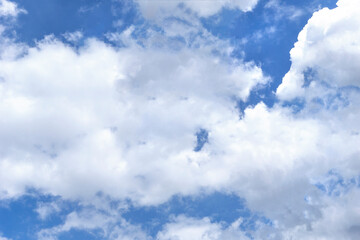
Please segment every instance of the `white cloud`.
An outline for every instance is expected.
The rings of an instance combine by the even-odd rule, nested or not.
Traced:
[[[335,145],[326,147],[321,153],[327,156],[323,160],[328,168],[339,169],[343,175],[349,178],[357,177],[359,173],[359,151],[352,143],[360,144],[358,139],[360,126],[357,120],[360,115],[359,107],[359,83],[358,79],[359,71],[358,65],[360,54],[359,50],[360,42],[358,41],[360,21],[357,11],[360,2],[349,0],[339,0],[337,8],[330,10],[326,8],[317,12],[313,15],[299,35],[298,41],[290,52],[292,64],[290,70],[285,76],[282,83],[277,90],[277,96],[282,100],[292,100],[299,97],[304,100],[305,106],[298,115],[302,117],[315,119],[333,133],[321,136],[326,145],[333,140]],[[359,234],[359,220],[356,216],[359,204],[355,203],[359,190],[355,188],[349,192],[345,192],[339,197],[334,196],[322,197],[316,196],[311,206],[318,205],[314,208],[318,211],[308,223],[285,227],[282,235],[282,239],[355,239]],[[339,159],[334,162],[329,161],[332,157]],[[314,162],[314,169],[320,167]],[[304,216],[309,217],[307,210]],[[319,144],[316,148],[319,150]]]
[[[73,198],[92,196],[100,190],[115,197],[130,197],[137,201],[148,203],[163,201],[176,192],[192,193],[199,185],[193,183],[197,180],[190,176],[196,173],[187,172],[189,158],[202,156],[193,152],[196,139],[194,134],[200,127],[209,128],[225,120],[238,118],[233,97],[244,99],[248,96],[250,89],[259,83],[265,83],[268,79],[263,76],[261,70],[253,64],[210,54],[212,48],[184,49],[177,51],[155,48],[144,49],[137,46],[115,49],[96,40],[89,40],[86,46],[76,51],[50,36],[39,42],[37,47],[28,49],[23,57],[1,61],[0,73],[3,80],[0,90],[2,102],[0,112],[8,117],[1,122],[2,137],[1,184],[2,197],[11,197],[23,193],[27,187],[32,186],[53,194]],[[175,165],[190,175],[187,185],[172,175],[171,171],[177,172]],[[161,184],[174,182],[164,189],[158,188],[159,180]],[[164,173],[163,179],[158,178],[158,172]]]
[[[5,0],[0,0],[0,16],[5,16],[5,17],[9,16],[11,17],[15,17],[20,13],[25,13],[26,11],[17,7],[17,4],[11,1]]]
[[[304,9],[300,8],[290,5],[285,4],[280,0],[270,0],[265,4],[265,8],[267,8],[275,10],[276,14],[275,16],[275,20],[279,20],[283,18],[286,18],[290,20],[295,20],[297,19],[305,13]]]
[[[207,1],[199,0],[190,1],[178,0],[165,1],[149,0],[135,0],[138,2],[140,9],[144,16],[148,18],[153,19],[162,15],[169,15],[173,12],[178,8],[182,6],[186,9],[188,9],[195,13],[200,17],[208,17],[217,13],[223,8],[238,9],[244,11],[250,11],[254,8],[258,1],[259,0],[237,0],[233,1],[227,0],[221,1],[211,0]]]
[[[304,95],[304,72],[310,69],[317,74],[316,78],[335,87],[354,86],[360,87],[360,83],[358,77],[360,69],[357,64],[360,60],[359,40],[360,32],[359,28],[360,22],[360,18],[357,10],[360,6],[358,1],[346,0],[342,0],[337,3],[338,7],[334,9],[330,10],[326,8],[320,10],[313,15],[299,35],[298,40],[291,52],[290,51],[292,64],[290,70],[285,76],[282,83],[277,90],[277,95],[282,99],[287,100]]]
[[[318,240],[323,239],[332,240],[339,239],[350,240],[357,239],[360,235],[360,208],[359,201],[360,193],[359,189],[352,189],[349,193],[336,199],[328,198],[323,202],[327,205],[322,210],[322,218],[314,222],[309,226],[298,226],[288,230],[283,233],[283,239],[301,239]]]
[[[45,220],[50,216],[59,212],[60,212],[61,208],[60,204],[56,202],[51,202],[49,203],[40,203],[35,211],[38,213],[39,217],[41,220]]]
[[[141,229],[140,227],[130,224],[121,218],[120,214],[115,209],[115,212],[101,212],[96,209],[91,208],[89,209],[84,209],[80,211],[76,211],[72,212],[67,215],[63,224],[50,228],[40,230],[37,234],[38,240],[53,240],[57,239],[60,234],[68,232],[72,230],[76,230],[93,233],[93,231],[97,231],[96,235],[97,234],[101,237],[105,239],[114,240],[131,240],[135,239],[140,240],[150,240],[151,238],[146,235]]]
[[[249,238],[245,236],[243,232],[239,229],[239,225],[241,222],[241,220],[236,221],[231,225],[227,228],[220,225],[222,224],[213,223],[207,218],[200,219],[196,219],[190,218],[183,216],[179,216],[174,218],[172,222],[165,225],[163,231],[159,232],[156,239],[161,240],[190,240],[194,239],[201,240],[219,240],[223,239],[232,240],[248,240]]]
[[[73,43],[77,42],[83,38],[83,33],[80,31],[77,31],[73,32],[67,32],[63,34],[63,37],[68,41]]]

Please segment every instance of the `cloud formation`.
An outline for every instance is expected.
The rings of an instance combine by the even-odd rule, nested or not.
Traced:
[[[217,13],[223,8],[234,9],[238,9],[244,11],[251,11],[257,4],[258,0],[237,0],[233,1],[227,0],[221,1],[211,0],[207,1],[199,0],[192,1],[176,0],[167,1],[149,0],[135,0],[139,5],[141,11],[145,17],[152,19],[157,17],[160,15],[169,15],[177,9],[181,8],[188,9],[193,12],[200,17],[208,17]]]
[[[252,90],[268,84],[270,80],[255,63],[232,57],[232,44],[214,36],[203,28],[197,16],[186,14],[186,22],[175,19],[161,19],[161,31],[151,28],[142,36],[135,36],[135,25],[123,31],[105,34],[109,43],[93,38],[86,38],[84,46],[72,46],[51,35],[31,46],[3,37],[0,47],[0,116],[7,116],[0,119],[0,199],[12,199],[24,195],[29,189],[94,206],[99,193],[117,201],[129,200],[136,206],[158,205],[165,202],[175,195],[195,195],[217,191],[234,194],[245,199],[249,209],[261,213],[269,219],[269,224],[259,223],[251,233],[255,239],[271,238],[276,239],[352,239],[359,234],[358,200],[359,150],[360,146],[358,60],[360,55],[358,38],[360,21],[357,13],[358,1],[340,0],[336,9],[321,9],[314,14],[299,35],[298,41],[291,52],[292,67],[275,93],[280,101],[271,108],[262,103],[246,108],[242,116],[237,107],[238,100],[246,101]],[[151,239],[140,228],[125,221],[119,212],[92,207],[68,213],[63,224],[39,231],[39,239],[55,239],[60,233],[76,229],[91,230],[100,228],[107,239]],[[196,218],[180,215],[173,218],[157,235],[157,239],[249,239],[239,227],[241,218],[227,227],[208,218]],[[201,9],[202,2],[157,2],[148,9],[145,1],[139,1],[140,8],[155,11],[187,7],[201,17],[212,15],[224,6],[249,11],[256,1],[218,2]],[[57,204],[38,206],[39,217],[44,220],[50,215],[60,211]],[[208,133],[208,140],[200,151],[194,151],[197,142],[196,133],[202,129]],[[338,171],[340,176],[357,184],[333,184],[342,180],[327,181],[333,171]],[[80,31],[63,35],[70,41],[83,37]],[[294,111],[293,105],[299,104],[296,100],[303,104],[299,111]],[[337,196],[331,195],[336,186],[338,192]]]
[[[179,216],[170,223],[165,226],[163,231],[158,234],[157,239],[162,240],[189,240],[193,239],[206,240],[215,240],[226,239],[231,240],[240,239],[244,240],[249,239],[244,233],[239,230],[239,225],[242,221],[240,220],[235,221],[232,225],[227,228],[222,227],[221,224],[211,223],[210,219],[206,218],[202,219],[196,219],[188,218],[184,216]]]
[[[0,0],[0,17],[16,17],[19,13],[24,12],[26,11],[18,8],[16,3],[6,0]]]
[[[192,164],[188,159],[201,157],[202,153],[193,152],[196,139],[195,133],[201,128],[212,129],[215,125],[238,117],[234,99],[245,99],[253,87],[268,81],[259,68],[252,63],[247,63],[226,57],[213,55],[211,51],[214,46],[173,51],[151,47],[147,49],[137,46],[117,49],[95,39],[89,39],[84,47],[76,50],[49,35],[35,47],[28,47],[22,56],[1,61],[1,113],[8,117],[2,120],[1,128],[3,133],[1,152],[2,197],[12,197],[24,193],[27,187],[34,187],[56,195],[71,197],[92,196],[100,191],[121,198],[129,197],[134,200],[149,203],[163,201],[178,191],[188,193],[198,188],[192,172],[187,167]],[[177,164],[186,174],[190,174],[189,183],[184,185],[182,178],[171,174],[171,168],[175,171]],[[165,183],[174,182],[169,188],[158,188],[158,180],[165,187]],[[160,172],[163,179],[157,179]]]
[[[337,88],[349,86],[354,86],[359,87],[359,81],[357,77],[359,73],[358,63],[360,54],[358,46],[360,45],[359,38],[359,30],[360,18],[357,9],[359,6],[359,1],[343,0],[337,3],[338,7],[334,9],[330,10],[326,8],[320,10],[313,15],[299,35],[298,40],[290,53],[292,63],[290,71],[284,77],[283,82],[277,90],[277,94],[279,98],[289,100],[294,98],[303,96],[305,83],[312,80],[307,78],[306,72],[312,71],[317,80],[310,84],[309,88],[312,88],[314,84],[319,84],[320,81]]]

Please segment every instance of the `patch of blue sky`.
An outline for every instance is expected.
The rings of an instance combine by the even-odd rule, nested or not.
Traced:
[[[37,219],[37,214],[33,210],[36,206],[36,202],[31,199],[27,197],[23,197],[15,201],[8,202],[1,202],[0,207],[0,232],[5,236],[9,238],[18,239],[27,239],[29,236],[34,234],[34,229],[36,229],[34,219]],[[34,238],[28,238],[31,239],[36,239]]]
[[[197,140],[196,147],[195,145],[194,151],[196,152],[201,151],[201,150],[203,147],[208,141],[208,131],[204,129],[200,129],[196,134]]]
[[[312,68],[307,68],[303,73],[304,79],[304,83],[302,87],[309,87],[311,82],[315,79],[317,75],[317,71]]]
[[[89,230],[85,230],[75,229],[75,228],[68,231],[67,231],[60,233],[57,237],[58,240],[77,240],[81,239],[92,240],[99,240],[104,239],[104,234],[102,230],[101,229]]]
[[[129,202],[129,208],[119,208],[118,202],[114,201],[110,204],[113,211],[122,211],[122,217],[131,223],[140,226],[146,233],[155,238],[158,232],[162,230],[164,225],[170,222],[173,217],[183,215],[193,218],[201,219],[207,217],[213,222],[222,224],[222,226],[227,227],[239,218],[243,218],[239,228],[250,236],[252,232],[256,230],[258,222],[271,226],[271,221],[260,214],[252,212],[247,208],[244,200],[235,195],[216,192],[208,195],[195,196],[174,196],[167,202],[158,206],[138,207]],[[80,212],[95,209],[91,206],[81,206],[77,202],[63,201],[58,197],[37,194],[33,193],[11,201],[4,201],[0,202],[0,232],[5,236],[12,239],[25,240],[37,239],[37,233],[43,229],[49,229],[64,224],[67,215],[72,212]],[[94,229],[81,229],[73,228],[68,231],[65,231],[58,234],[58,239],[102,239],[104,233],[100,228]],[[60,202],[61,206],[56,213],[48,215],[45,219],[41,219],[36,209],[41,205],[54,203],[55,202]],[[113,223],[114,227],[116,227],[116,223]]]
[[[47,195],[43,195],[39,194],[34,191],[30,191],[28,194],[16,199],[6,200],[0,201],[0,232],[9,239],[26,240],[37,239],[36,234],[39,230],[52,227],[63,223],[66,215],[71,212],[81,208],[76,202],[64,202],[58,197]],[[38,206],[61,201],[61,206],[55,214],[51,214],[46,217],[46,219],[41,219],[37,211]]]
[[[27,14],[20,14],[18,18],[18,22],[15,27],[19,39],[29,44],[34,44],[34,41],[42,39],[46,35],[53,35],[60,38],[64,33],[69,32],[81,31],[85,37],[96,37],[100,39],[105,39],[104,34],[111,31],[122,30],[135,23],[138,19],[138,13],[134,6],[130,1],[92,0],[39,0],[35,1],[19,0],[15,0],[20,8],[26,9]]]

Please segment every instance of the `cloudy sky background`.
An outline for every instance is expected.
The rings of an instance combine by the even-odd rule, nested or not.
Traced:
[[[360,9],[360,2],[356,0],[259,0],[189,1],[125,0],[56,0],[18,1],[0,0],[0,240],[32,239],[47,240],[63,239],[212,240],[289,239],[354,240],[360,238]]]

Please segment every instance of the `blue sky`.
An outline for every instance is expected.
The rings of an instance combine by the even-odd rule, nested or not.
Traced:
[[[358,78],[360,57],[359,4],[356,0],[238,0],[230,1],[82,0],[0,0],[0,240],[133,239],[141,240],[324,239],[357,239],[360,235],[359,199],[360,195],[360,167],[359,163],[360,129],[359,119],[360,83]]]

